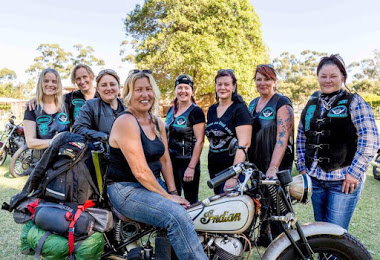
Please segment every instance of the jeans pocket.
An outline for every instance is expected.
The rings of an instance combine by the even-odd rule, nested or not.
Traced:
[[[110,196],[114,197],[117,200],[125,201],[133,191],[136,188],[132,185],[128,185],[128,183],[124,182],[121,182],[110,185],[109,188],[108,186]]]

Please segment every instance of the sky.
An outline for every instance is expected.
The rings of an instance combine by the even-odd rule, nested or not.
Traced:
[[[36,49],[40,43],[57,43],[67,51],[73,51],[74,44],[91,45],[95,50],[94,55],[105,60],[105,67],[94,67],[95,73],[104,68],[111,68],[117,71],[123,82],[130,69],[134,68],[133,64],[122,63],[119,55],[120,43],[126,39],[123,20],[129,12],[133,10],[137,3],[143,4],[143,0],[110,0],[106,1],[92,0],[67,0],[63,1],[41,0],[18,0],[16,1],[2,1],[0,11],[0,68],[6,67],[16,72],[18,82],[25,82],[30,76],[25,71],[39,54]],[[310,50],[330,53],[340,53],[347,65],[354,61],[358,61],[371,57],[374,49],[380,49],[380,0],[320,0],[316,1],[298,0],[249,0],[260,17],[264,42],[269,49],[272,59],[286,51],[298,55],[304,50]],[[68,81],[64,81],[64,85],[71,85]]]

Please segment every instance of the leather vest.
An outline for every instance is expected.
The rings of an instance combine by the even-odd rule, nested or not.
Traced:
[[[248,151],[249,157],[249,161],[253,162],[259,169],[265,173],[269,167],[274,149],[277,141],[277,105],[280,98],[284,96],[276,92],[259,114],[255,112],[259,97],[253,100],[252,100],[249,106],[249,111],[252,118],[252,133],[251,146]],[[291,169],[294,158],[294,134],[292,133],[288,140],[284,156],[279,168],[280,170]],[[291,105],[290,99],[285,105]]]
[[[46,113],[42,110],[40,106],[37,106],[34,112],[36,116],[37,133],[37,137],[40,139],[50,139],[54,137],[56,133],[70,130],[69,129],[69,125],[70,121],[68,116],[64,111],[58,112],[54,114],[51,115]]]
[[[342,95],[335,100],[330,109],[326,111],[323,115],[320,115],[320,102],[318,97],[311,98],[302,112],[301,117],[306,138],[305,149],[305,165],[310,168],[314,160],[318,160],[318,166],[326,172],[333,171],[350,165],[357,149],[357,131],[351,120],[350,109],[350,105],[354,95],[344,91]],[[313,158],[316,154],[316,159]]]
[[[174,118],[174,107],[171,107],[168,112],[165,122],[165,126],[168,138],[168,146],[170,155],[175,158],[180,159],[191,159],[193,151],[194,146],[196,141],[193,130],[193,126],[189,120],[189,114],[197,106],[193,103],[185,112],[178,117]]]

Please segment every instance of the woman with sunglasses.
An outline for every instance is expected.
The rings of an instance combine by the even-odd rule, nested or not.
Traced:
[[[112,127],[112,125],[118,114],[125,110],[125,108],[122,102],[118,97],[120,90],[120,80],[116,72],[110,69],[106,69],[99,72],[96,78],[97,88],[97,92],[99,93],[100,97],[89,100],[82,106],[73,127],[73,132],[86,136],[89,140],[97,140],[103,137],[108,137]]]
[[[177,195],[173,176],[172,167],[168,150],[165,130],[163,122],[157,116],[160,92],[150,71],[132,71],[131,75],[127,78],[122,95],[128,109],[117,118],[112,128],[109,140],[110,148],[110,157],[107,178],[107,189],[110,201],[119,212],[130,219],[166,229],[170,240],[178,259],[207,259],[194,228],[192,221],[184,207],[189,206],[189,202]],[[165,188],[160,177],[161,173],[166,183]]]
[[[186,74],[182,74],[177,77],[175,83],[175,89],[176,97],[173,102],[173,106],[169,109],[165,123],[165,127],[167,131],[169,152],[171,158],[176,188],[180,197],[183,189],[185,198],[192,204],[198,202],[198,196],[200,176],[200,164],[199,159],[202,151],[204,140],[205,118],[204,114],[201,108],[196,105],[193,93],[193,82],[192,77]]]
[[[276,87],[277,77],[272,65],[262,65],[257,66],[255,73],[254,78],[259,96],[250,102],[249,109],[252,119],[252,133],[251,146],[248,152],[249,160],[255,164],[259,170],[266,174],[266,178],[274,178],[279,170],[291,170],[294,157],[293,148],[293,131],[294,119],[291,101],[286,97],[276,92]],[[273,238],[277,237],[282,231],[279,225],[274,222],[269,225],[268,221],[264,221],[261,227],[261,231],[256,245],[264,246],[268,246]]]
[[[311,176],[313,189],[312,200],[315,220],[328,222],[336,224],[348,230],[350,221],[363,188],[366,177],[366,171],[379,146],[379,135],[371,107],[357,94],[352,94],[342,89],[348,76],[342,58],[337,54],[322,58],[317,68],[317,75],[320,88],[318,95],[312,95],[302,112],[298,129],[297,144],[297,164],[299,172]]]
[[[240,162],[245,161],[245,154],[239,148],[234,156],[230,156],[228,152],[230,141],[234,138],[238,139],[239,146],[249,147],[251,138],[251,119],[246,105],[241,96],[237,94],[237,81],[233,70],[228,69],[226,70],[219,70],[215,78],[215,91],[217,103],[211,106],[208,111],[207,118],[207,123],[205,133],[210,143],[208,158],[208,167],[210,178],[214,178],[216,174],[225,169]],[[215,194],[220,194],[226,189],[235,187],[238,179],[234,177],[228,180],[220,187],[214,188]]]

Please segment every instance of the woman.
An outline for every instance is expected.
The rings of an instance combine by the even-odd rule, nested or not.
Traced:
[[[103,137],[106,137],[110,134],[112,126],[118,114],[122,112],[125,108],[122,102],[118,98],[120,90],[120,80],[116,72],[110,69],[106,69],[99,72],[98,76],[96,77],[97,91],[99,93],[100,97],[88,100],[80,110],[76,121],[73,126],[73,132],[86,136],[89,140],[96,140]]]
[[[228,148],[231,140],[234,138],[238,139],[239,146],[249,147],[251,138],[251,119],[246,105],[241,97],[237,93],[237,80],[234,74],[234,71],[229,69],[225,70],[219,70],[215,78],[215,90],[217,103],[211,106],[208,111],[207,118],[207,124],[205,133],[210,143],[208,158],[208,168],[211,180],[219,172],[231,166],[240,162],[245,161],[245,156],[244,151],[238,149],[234,157],[228,154]],[[215,194],[219,194],[226,189],[235,187],[237,183],[237,177],[233,177],[225,182],[221,187],[214,188]]]
[[[311,176],[313,187],[312,201],[315,220],[328,222],[336,224],[348,230],[349,224],[362,190],[365,179],[365,173],[370,162],[379,147],[379,137],[371,107],[357,94],[352,94],[342,89],[347,79],[347,72],[342,58],[337,54],[322,58],[317,68],[317,73],[321,94],[311,97],[302,112],[297,137],[297,162],[298,170],[303,174],[307,173]]]
[[[109,140],[110,148],[110,159],[107,177],[109,199],[113,206],[125,216],[134,220],[167,229],[170,241],[179,259],[207,259],[196,233],[191,219],[183,206],[189,206],[189,202],[176,194],[170,157],[168,152],[166,135],[163,123],[155,115],[158,110],[159,90],[150,71],[145,71],[134,70],[127,79],[123,92],[123,97],[128,108],[126,112],[120,115],[116,120],[112,128]],[[160,173],[163,174],[169,193],[161,186]]]
[[[249,160],[257,166],[259,170],[266,174],[266,178],[274,178],[279,170],[291,170],[294,157],[293,149],[293,131],[294,119],[291,101],[286,97],[276,92],[276,87],[277,77],[272,65],[262,65],[257,66],[254,77],[259,97],[252,100],[249,106],[249,110],[252,118],[252,135],[251,146],[248,153]],[[268,246],[272,240],[271,236],[274,238],[282,232],[281,227],[274,222],[269,226],[268,221],[264,221],[261,227],[257,244],[261,246]]]
[[[72,84],[78,87],[79,89],[71,92],[64,95],[64,104],[69,114],[69,117],[71,121],[71,125],[73,124],[78,114],[80,109],[86,102],[86,101],[100,96],[93,85],[93,81],[95,77],[95,75],[91,68],[87,65],[83,64],[77,64],[73,69],[71,75],[71,80]]]
[[[70,120],[70,128],[71,128],[79,112],[80,108],[84,105],[86,101],[100,96],[93,85],[94,74],[91,68],[87,65],[82,64],[78,64],[73,68],[71,75],[71,80],[72,84],[77,86],[80,89],[68,93],[63,96],[63,104],[68,115]],[[28,110],[34,110],[36,105],[36,98],[33,98],[24,105],[30,109]]]
[[[62,85],[60,75],[55,69],[47,68],[42,71],[39,77],[36,90],[36,105],[35,109],[26,109],[24,116],[24,125],[26,142],[29,148],[43,151],[51,143],[52,139],[57,133],[69,130],[69,124],[70,122],[68,116],[62,108]],[[37,159],[40,157],[36,151],[33,156]]]
[[[202,151],[204,140],[205,118],[203,111],[195,104],[195,100],[193,96],[193,82],[192,77],[186,74],[183,74],[178,76],[175,82],[175,89],[176,97],[171,108],[169,110],[166,118],[165,125],[168,137],[168,146],[173,168],[174,177],[177,191],[181,197],[183,187],[185,198],[192,204],[198,201],[198,196],[200,176],[200,164],[199,159]]]

